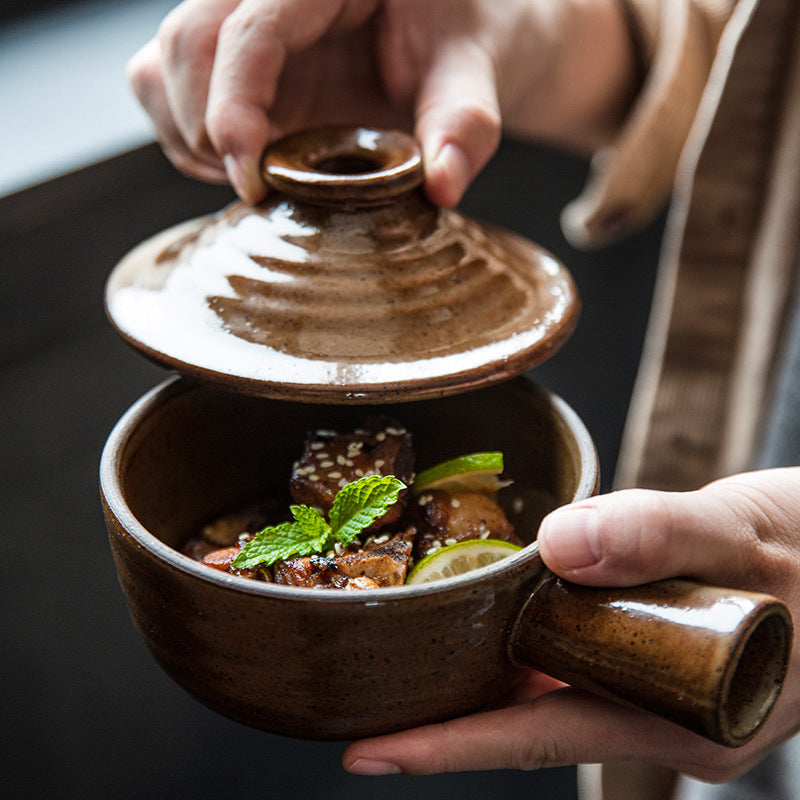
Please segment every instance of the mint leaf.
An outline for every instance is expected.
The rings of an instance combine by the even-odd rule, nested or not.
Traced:
[[[255,534],[254,538],[245,544],[231,564],[236,569],[254,568],[261,565],[268,566],[280,561],[327,551],[337,542],[346,546],[354,541],[360,533],[397,501],[400,492],[407,487],[394,476],[368,476],[345,485],[336,495],[330,513],[330,525],[317,509],[304,505],[293,505],[289,507],[295,521],[282,523],[276,526],[270,526]]]
[[[336,495],[329,516],[332,532],[338,542],[347,546],[358,537],[360,533],[397,501],[400,492],[407,487],[395,476],[367,476],[344,486]]]
[[[283,523],[277,526],[270,526],[257,533],[252,540],[246,543],[231,564],[236,569],[252,568],[261,565],[267,566],[294,557],[309,555],[327,550],[332,544],[330,529],[317,511],[318,516],[325,526],[324,530],[308,530],[298,521]]]
[[[295,519],[296,523],[310,536],[323,536],[331,533],[331,528],[317,509],[304,505],[291,505],[290,510]]]

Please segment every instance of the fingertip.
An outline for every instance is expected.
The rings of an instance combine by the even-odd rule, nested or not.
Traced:
[[[393,763],[363,758],[356,758],[350,762],[347,758],[343,758],[343,766],[345,770],[353,774],[368,776],[375,776],[395,774],[400,774],[402,771],[398,765]]]
[[[242,156],[238,158],[231,154],[226,154],[223,158],[223,162],[227,176],[234,190],[243,201],[250,204],[255,204],[261,201],[266,194],[266,185],[261,175],[260,162],[248,156]]]
[[[425,160],[426,190],[432,202],[446,208],[453,208],[459,203],[472,178],[469,161],[463,149],[454,143],[448,141],[436,151],[431,158]]]
[[[538,538],[540,553],[545,564],[553,571],[565,578],[572,578],[583,571],[600,563],[603,556],[601,541],[599,537],[600,525],[598,509],[593,506],[567,506],[550,513],[543,521],[540,527]]]

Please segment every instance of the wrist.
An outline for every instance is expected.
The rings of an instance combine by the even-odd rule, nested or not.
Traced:
[[[527,63],[517,62],[516,69],[529,78],[525,86],[516,86],[516,92],[505,99],[504,112],[505,128],[509,133],[546,141],[573,149],[590,152],[610,142],[624,121],[642,84],[645,69],[643,52],[635,37],[637,29],[624,0],[560,0],[545,3],[537,1],[528,4],[537,29],[527,50]],[[529,65],[534,63],[538,65],[532,72]]]

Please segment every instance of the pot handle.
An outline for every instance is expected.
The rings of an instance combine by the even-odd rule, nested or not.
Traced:
[[[630,588],[612,589],[578,586],[547,572],[541,583],[526,601],[513,627],[508,650],[514,663],[533,668],[576,687],[644,708],[720,744],[735,748],[749,741],[766,718],[780,692],[787,668],[792,639],[792,623],[788,608],[775,598],[767,595],[711,587],[687,580],[668,580]]]

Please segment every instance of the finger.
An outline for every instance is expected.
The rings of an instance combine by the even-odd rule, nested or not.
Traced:
[[[416,134],[422,146],[426,177],[426,189],[433,202],[446,207],[455,206],[472,180],[497,150],[501,135],[501,119],[495,83],[494,67],[490,55],[474,42],[467,39],[459,39],[442,45],[423,80],[417,101],[416,120]]]
[[[227,183],[227,177],[220,161],[211,155],[192,152],[184,140],[173,119],[163,83],[160,62],[160,46],[158,40],[152,39],[128,61],[127,72],[128,81],[142,106],[153,122],[157,137],[166,155],[182,173],[205,181],[217,183]]]
[[[790,527],[791,514],[800,512],[796,495],[800,481],[777,475],[777,469],[769,478],[760,473],[718,481],[698,491],[686,493],[626,490],[594,498],[553,511],[543,522],[538,537],[541,555],[547,566],[567,580],[592,585],[632,585],[668,577],[685,576],[719,584],[766,590],[791,580],[791,554],[781,533],[783,520]],[[785,491],[775,493],[788,480]]]
[[[253,203],[263,197],[265,187],[260,169],[261,154],[270,137],[269,111],[275,100],[287,54],[308,47],[319,39],[335,24],[341,24],[339,16],[345,6],[344,0],[245,0],[227,17],[220,30],[214,67],[212,72],[205,123],[213,146],[222,156],[234,187],[243,199]],[[365,12],[374,7],[375,1],[346,4],[362,8]],[[359,18],[348,14],[348,24],[354,24]]]
[[[556,689],[564,688],[567,684],[535,670],[531,669],[523,682],[515,688],[507,697],[502,705],[507,705],[525,703],[532,701],[545,694]]]
[[[744,771],[762,755],[756,743],[734,751],[717,745],[644,711],[625,707],[573,689],[560,689],[544,695],[533,702],[353,743],[343,754],[343,766],[350,772],[368,775],[400,773],[418,774],[497,769],[536,769],[544,767],[638,759],[664,764],[705,780],[722,780]]]
[[[175,126],[192,154],[198,160],[213,158],[221,163],[210,142],[205,126],[205,117],[210,80],[214,63],[220,26],[227,15],[236,7],[238,0],[185,0],[166,16],[159,27],[158,38],[160,47],[164,90]]]

